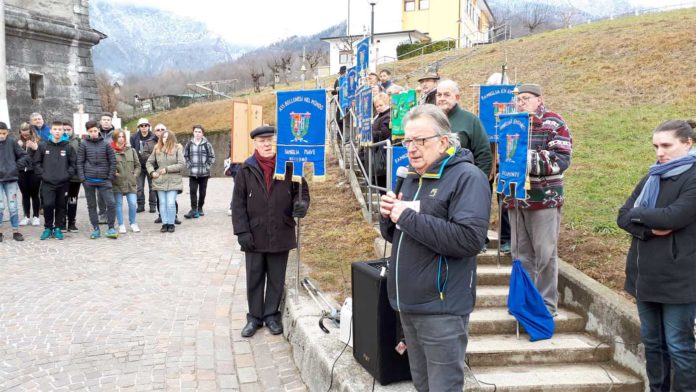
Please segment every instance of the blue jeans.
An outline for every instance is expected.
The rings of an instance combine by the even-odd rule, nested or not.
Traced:
[[[464,361],[468,339],[468,333],[469,315],[461,316],[444,314],[440,315],[428,315],[400,313],[400,317],[406,341],[412,380],[417,391],[422,392],[426,391],[439,392],[451,391],[462,392],[464,384]]]
[[[18,191],[18,181],[10,181],[8,182],[0,182],[0,227],[2,227],[4,218],[4,213],[6,202],[8,207],[11,227],[16,231],[19,227],[19,219],[17,195]]]
[[[128,204],[128,212],[129,224],[136,224],[137,195],[137,193],[127,193],[125,194],[117,192],[114,192],[115,203],[116,213],[116,219],[119,226],[124,225],[123,210],[123,196],[125,196]]]
[[[169,191],[157,191],[159,200],[160,214],[163,224],[169,224],[173,225],[175,223],[176,207],[176,199],[178,191],[176,190]]]
[[[640,329],[642,341],[645,347],[646,369],[651,391],[696,391],[696,344],[694,334],[694,322],[696,318],[696,303],[682,304],[669,304],[637,301],[637,305],[641,324]],[[671,379],[672,370],[675,376]]]

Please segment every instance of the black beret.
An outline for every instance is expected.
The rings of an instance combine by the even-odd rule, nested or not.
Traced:
[[[275,135],[275,128],[271,126],[260,126],[251,131],[250,136],[253,140],[256,137],[261,136]]]

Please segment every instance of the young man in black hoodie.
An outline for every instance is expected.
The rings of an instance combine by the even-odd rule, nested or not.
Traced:
[[[112,148],[103,138],[95,121],[91,120],[86,123],[88,138],[80,145],[78,154],[77,165],[78,174],[85,190],[87,200],[89,216],[93,229],[90,238],[95,239],[101,237],[97,208],[97,193],[105,200],[108,230],[106,234],[108,238],[116,239],[118,234],[115,228],[115,202],[113,194],[111,181],[114,177],[116,172],[116,161],[115,154]]]
[[[57,226],[65,220],[69,179],[76,171],[76,155],[63,131],[63,122],[53,120],[50,131],[51,137],[48,141],[42,141],[34,154],[34,172],[42,178],[41,192],[44,211],[45,228],[40,237],[41,240],[46,240],[52,236],[60,241],[64,238],[62,230]]]

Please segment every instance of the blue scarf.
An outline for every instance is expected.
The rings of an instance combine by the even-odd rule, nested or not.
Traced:
[[[683,173],[691,168],[696,161],[696,152],[693,148],[687,155],[667,162],[663,164],[656,163],[649,168],[649,177],[634,204],[634,207],[655,208],[658,195],[660,191],[660,180],[673,177]]]

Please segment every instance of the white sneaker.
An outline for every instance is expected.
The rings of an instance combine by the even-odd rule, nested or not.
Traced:
[[[40,226],[40,219],[37,217],[33,217],[31,221],[31,225],[34,226]]]
[[[29,217],[25,217],[20,221],[19,225],[22,226],[30,225],[31,221]]]
[[[134,233],[139,233],[140,231],[140,229],[136,222],[130,225],[131,229]]]
[[[127,233],[126,226],[124,225],[119,225],[119,232],[120,234],[124,234]]]
[[[233,215],[232,214],[232,209],[230,209],[232,208],[228,209],[227,214],[229,216]]]

